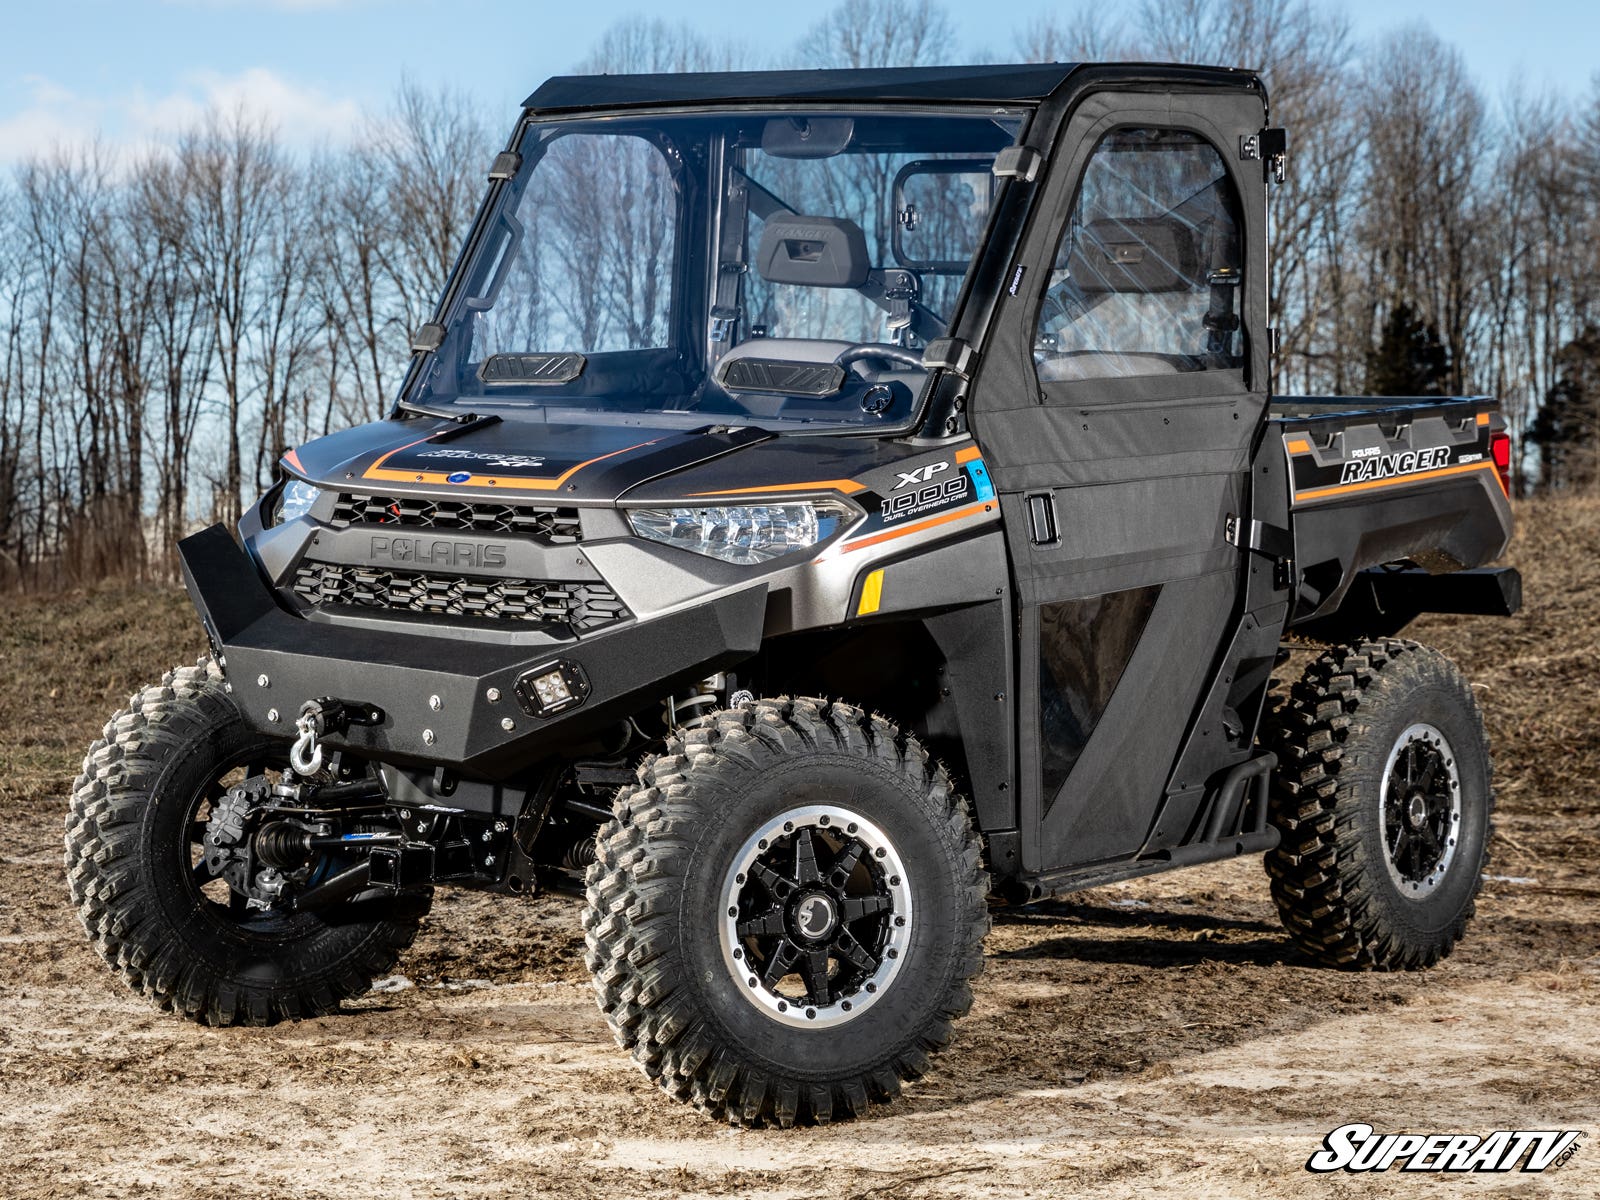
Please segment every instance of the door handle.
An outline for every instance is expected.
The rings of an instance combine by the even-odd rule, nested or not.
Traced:
[[[1033,544],[1043,546],[1058,545],[1060,541],[1057,524],[1053,492],[1027,494],[1026,501],[1029,515],[1031,538]]]

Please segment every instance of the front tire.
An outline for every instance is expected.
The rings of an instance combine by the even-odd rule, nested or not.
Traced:
[[[618,1042],[668,1094],[735,1124],[818,1122],[861,1114],[921,1075],[972,1002],[969,980],[980,971],[988,919],[980,843],[964,801],[918,743],[886,721],[843,703],[798,699],[746,704],[670,741],[666,752],[641,767],[638,786],[620,792],[589,872],[585,916],[587,959],[599,1003]]]
[[[1471,919],[1487,855],[1493,802],[1490,755],[1480,713],[1467,680],[1448,658],[1411,640],[1389,639],[1330,649],[1312,663],[1270,722],[1266,742],[1279,756],[1270,816],[1282,839],[1266,860],[1273,897],[1286,928],[1304,951],[1325,964],[1356,968],[1399,969],[1431,966],[1450,953]]]
[[[254,911],[222,879],[209,877],[200,848],[209,818],[232,780],[284,764],[286,747],[251,730],[227,695],[220,670],[206,658],[198,666],[170,671],[160,685],[144,689],[104,727],[103,737],[91,747],[73,791],[66,823],[65,874],[85,929],[99,953],[128,984],[158,1005],[212,1025],[268,1025],[280,1019],[325,1015],[367,990],[372,979],[388,971],[413,939],[432,899],[427,893],[353,900],[314,912],[288,914]]]

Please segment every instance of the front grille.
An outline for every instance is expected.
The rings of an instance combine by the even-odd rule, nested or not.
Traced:
[[[578,635],[629,617],[626,607],[611,589],[599,582],[566,582],[487,578],[391,570],[306,560],[296,570],[292,590],[311,605],[373,608],[397,612],[565,625]]]
[[[572,544],[581,540],[578,512],[575,508],[509,504],[477,500],[447,500],[340,493],[331,523],[336,529],[354,525],[394,525],[417,528],[525,535],[545,544]]]

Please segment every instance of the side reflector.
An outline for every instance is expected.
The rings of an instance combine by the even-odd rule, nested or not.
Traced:
[[[863,584],[862,595],[857,614],[859,616],[869,615],[878,611],[881,600],[884,573],[884,569],[880,568],[869,573]]]
[[[1491,435],[1490,451],[1499,481],[1508,498],[1510,491],[1511,438],[1505,432],[1496,432]]]

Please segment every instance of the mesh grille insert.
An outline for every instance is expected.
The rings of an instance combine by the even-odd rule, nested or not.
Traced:
[[[295,570],[293,592],[312,605],[374,608],[388,611],[565,625],[575,634],[587,633],[630,616],[617,595],[603,583],[543,581],[462,576],[393,570],[306,560]]]
[[[331,523],[336,529],[356,525],[382,525],[524,535],[546,544],[572,544],[581,540],[577,509],[552,506],[517,505],[479,500],[449,500],[340,493]]]

